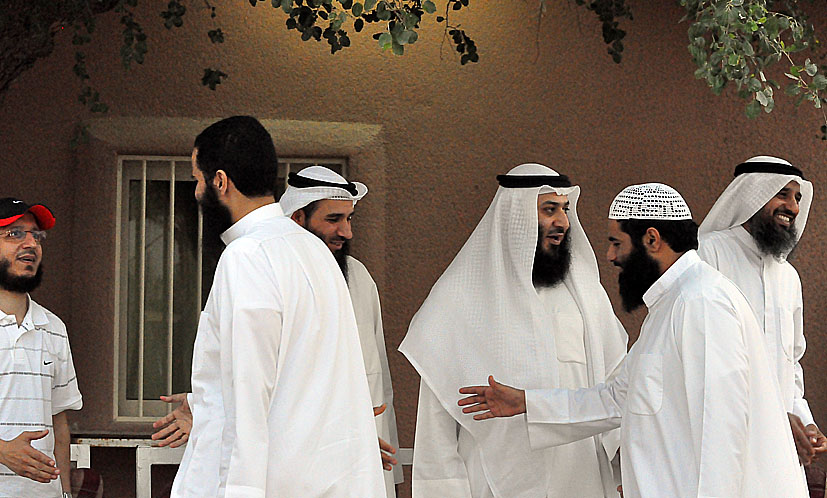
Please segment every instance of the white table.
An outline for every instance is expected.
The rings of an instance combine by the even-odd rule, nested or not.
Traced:
[[[78,438],[72,446],[78,448],[79,454],[85,451],[85,466],[89,468],[89,448],[94,447],[117,447],[136,448],[136,498],[151,498],[151,466],[157,464],[179,464],[183,455],[185,446],[174,448],[152,446],[156,443],[149,439],[105,438]],[[78,458],[78,467],[81,468],[81,462]]]

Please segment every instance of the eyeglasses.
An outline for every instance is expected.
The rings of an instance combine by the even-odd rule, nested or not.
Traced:
[[[47,232],[42,230],[24,230],[20,228],[12,228],[6,230],[0,231],[0,235],[13,241],[18,242],[25,240],[26,236],[30,233],[37,244],[41,244],[46,240]]]

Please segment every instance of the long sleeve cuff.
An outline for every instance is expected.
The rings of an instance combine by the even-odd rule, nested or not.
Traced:
[[[803,398],[798,398],[793,400],[793,414],[798,416],[802,422],[805,426],[815,424],[814,418],[812,414],[807,401]]]
[[[525,390],[526,413],[525,415],[527,424],[529,440],[532,449],[534,450],[556,446],[574,441],[567,439],[564,435],[566,426],[560,424],[569,420],[568,397],[563,393],[550,390]]]

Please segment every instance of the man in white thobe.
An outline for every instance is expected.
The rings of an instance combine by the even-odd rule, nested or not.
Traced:
[[[459,387],[484,380],[491,370],[523,388],[537,388],[547,385],[575,388],[600,384],[625,355],[627,338],[599,281],[596,259],[576,214],[579,188],[550,168],[537,164],[523,164],[498,177],[500,184],[493,201],[473,233],[434,287],[414,319],[400,348],[421,376],[414,454],[412,487],[414,498],[458,498],[617,497],[611,463],[619,443],[616,432],[554,448],[535,450],[530,447],[525,420],[500,420],[488,425],[474,423],[462,414],[457,404]]]
[[[219,261],[207,303],[200,319],[193,355],[192,388],[188,401],[193,415],[192,432],[172,489],[172,497],[202,498],[207,497],[373,497],[384,496],[380,460],[369,395],[353,312],[346,286],[332,256],[322,242],[285,217],[272,197],[277,175],[277,158],[270,134],[254,118],[241,116],[224,119],[208,127],[196,138],[192,158],[195,193],[206,218],[232,224],[221,236],[227,246]]]
[[[393,401],[393,392],[384,336],[379,296],[376,284],[364,264],[349,254],[349,244],[353,236],[351,223],[356,202],[364,197],[368,189],[361,182],[349,182],[339,174],[322,166],[310,166],[288,176],[288,187],[279,202],[284,214],[321,239],[331,251],[345,277],[353,304],[373,407],[385,406],[384,412],[376,416],[375,420],[383,461],[386,492],[388,498],[396,497],[395,486],[404,481],[403,472],[393,455],[398,447],[397,425]]]
[[[802,235],[813,199],[813,184],[802,177],[802,171],[783,159],[767,156],[756,156],[735,167],[735,178],[721,195],[701,225],[699,231],[699,256],[734,282],[741,290],[749,302],[761,327],[770,362],[776,372],[801,462],[806,465],[818,454],[827,451],[827,440],[816,425],[804,394],[803,370],[800,364],[806,345],[803,329],[803,307],[801,281],[795,268],[786,259]]]
[[[460,392],[473,395],[459,402],[465,413],[482,412],[473,417],[478,420],[524,413],[532,448],[563,444],[620,426],[623,492],[626,498],[699,497],[802,498],[807,496],[777,381],[768,363],[759,328],[748,302],[733,283],[697,256],[697,227],[685,202],[675,190],[661,183],[628,186],[614,199],[609,212],[609,261],[623,269],[618,279],[624,306],[628,311],[644,304],[649,308],[639,337],[619,369],[609,382],[589,389],[516,390],[489,378],[489,385],[463,388]]]

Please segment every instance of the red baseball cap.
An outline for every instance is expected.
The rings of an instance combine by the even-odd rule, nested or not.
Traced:
[[[8,197],[0,199],[0,227],[8,226],[29,212],[35,216],[38,226],[42,230],[47,230],[52,228],[55,223],[55,218],[52,212],[45,206],[41,204],[36,204],[30,205],[21,200]]]

